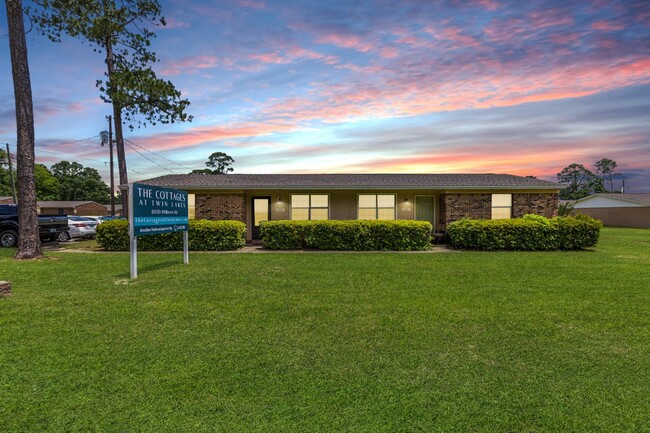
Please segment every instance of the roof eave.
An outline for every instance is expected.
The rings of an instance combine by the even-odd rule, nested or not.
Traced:
[[[598,193],[576,200],[575,203],[579,203],[587,200],[597,196],[602,197],[610,198],[616,200],[624,202],[636,204],[644,206],[650,206],[650,203],[645,202],[621,197],[617,197],[615,193]]]
[[[184,190],[225,190],[229,191],[244,190],[280,190],[284,191],[289,190],[446,190],[450,189],[455,190],[549,190],[555,190],[559,191],[560,187],[556,185],[540,186],[488,186],[486,185],[472,186],[445,185],[441,186],[379,186],[374,185],[366,186],[335,186],[331,185],[321,186],[300,185],[290,186],[239,185],[235,186],[216,186],[194,185],[158,185],[158,186]]]

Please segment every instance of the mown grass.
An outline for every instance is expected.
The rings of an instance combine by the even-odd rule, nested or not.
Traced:
[[[374,432],[649,431],[650,423],[650,230],[604,229],[600,245],[592,251],[552,253],[350,254],[227,254],[191,253],[191,265],[181,265],[181,254],[141,253],[139,280],[128,281],[128,253],[50,253],[47,260],[15,263],[10,250],[0,251],[0,278],[14,282],[14,296],[0,300],[0,431],[192,431],[257,432],[318,431]]]

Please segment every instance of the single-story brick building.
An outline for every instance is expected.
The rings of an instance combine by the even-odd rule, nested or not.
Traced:
[[[0,204],[14,204],[13,197],[11,196],[0,196]]]
[[[231,174],[225,175],[190,174],[186,175],[168,175],[142,181],[146,184],[183,190],[189,193],[190,218],[218,220],[238,220],[247,224],[249,240],[259,238],[259,223],[264,220],[371,219],[413,219],[430,221],[436,232],[443,232],[448,223],[467,217],[485,219],[510,218],[532,213],[550,217],[557,216],[559,184],[537,179],[504,174]]]
[[[67,215],[90,216],[104,216],[108,214],[106,207],[93,201],[38,201],[37,206],[41,215]]]
[[[115,216],[118,217],[124,216],[122,210],[122,205],[120,204],[115,204]],[[107,215],[110,215],[111,213],[111,206],[109,203],[108,205],[104,205],[107,211]]]
[[[586,214],[594,218],[601,220],[605,226],[620,227],[645,228],[650,228],[650,193],[602,193],[589,196],[576,201],[574,205],[574,212]]]

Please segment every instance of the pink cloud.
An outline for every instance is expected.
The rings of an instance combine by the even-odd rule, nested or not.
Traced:
[[[218,65],[219,59],[218,57],[210,55],[199,55],[195,56],[190,56],[172,61],[166,63],[161,72],[164,75],[171,76],[178,75],[182,73],[196,73],[201,70],[214,68]]]
[[[510,19],[498,20],[492,20],[483,30],[490,41],[507,44],[512,42],[513,38],[520,40],[528,38],[530,36],[526,34],[526,24],[522,19],[516,18],[508,18]]]
[[[361,52],[367,52],[374,48],[373,44],[366,41],[362,41],[358,36],[346,34],[331,33],[320,37],[315,41],[320,44],[328,44],[337,46],[343,48],[352,49]]]
[[[576,33],[571,33],[567,34],[560,34],[552,36],[551,39],[554,43],[559,44],[570,44],[580,39],[580,34]]]
[[[449,72],[442,66],[437,75],[425,76],[415,82],[398,74],[384,78],[383,83],[375,85],[360,85],[356,82],[327,85],[314,84],[315,88],[310,94],[296,98],[268,101],[260,113],[269,118],[299,124],[306,122],[319,121],[327,123],[336,123],[365,118],[381,118],[419,115],[435,112],[509,106],[531,102],[579,97],[625,86],[650,82],[650,58],[622,62],[615,64],[574,64],[561,69],[553,69],[546,71],[528,71],[522,76],[517,67],[509,68],[497,62],[484,61],[475,66],[481,69],[482,75],[456,81],[441,81],[440,77],[450,76],[452,71],[457,74],[470,76],[473,71],[470,66],[465,66],[466,71],[456,65],[449,66]]]
[[[429,26],[423,30],[437,39],[451,41],[455,48],[462,47],[467,47],[480,48],[481,44],[473,37],[465,34],[463,34],[463,29],[452,26],[437,28],[438,27]]]
[[[239,0],[238,4],[242,7],[261,10],[266,8],[266,5],[264,1],[248,0]]]
[[[270,64],[287,64],[292,63],[298,60],[302,60],[306,59],[313,60],[319,60],[329,64],[336,64],[338,61],[338,57],[324,54],[295,45],[291,46],[278,47],[277,51],[249,55],[247,58],[251,60],[265,65]]]
[[[482,145],[479,137],[476,144],[450,147],[436,149],[435,153],[424,151],[406,156],[391,155],[389,160],[381,157],[353,163],[341,164],[332,168],[331,172],[346,173],[352,172],[375,173],[506,173],[524,176],[533,175],[552,178],[570,161],[577,161],[585,159],[585,149],[589,149],[587,159],[596,160],[604,154],[610,155],[619,160],[628,161],[626,169],[647,167],[648,159],[638,160],[638,150],[629,147],[635,143],[643,142],[646,137],[637,135],[609,136],[603,137],[588,137],[570,138],[553,142],[543,141],[527,143],[525,152],[512,151],[521,148],[521,143],[504,141],[500,147]]]
[[[384,58],[390,59],[395,58],[399,56],[399,52],[396,48],[386,46],[388,47],[383,47],[379,49],[380,56]]]
[[[625,26],[611,22],[612,21],[597,21],[591,25],[591,28],[595,30],[604,31],[615,31],[622,30],[626,27]]]
[[[169,133],[152,135],[138,139],[138,143],[152,150],[163,150],[181,147],[187,147],[229,139],[259,137],[280,133],[292,132],[301,128],[295,124],[274,123],[266,121],[264,122],[233,123],[216,126],[209,126],[191,127],[187,131],[174,133]]]
[[[501,5],[497,2],[493,0],[474,0],[474,4],[475,3],[483,7],[487,10],[489,11],[493,11],[501,7]]]
[[[574,21],[572,17],[560,11],[554,10],[549,10],[532,11],[528,16],[529,24],[531,30],[539,30],[547,27],[564,26],[570,26],[574,24]]]
[[[261,54],[253,54],[248,57],[253,60],[258,61],[262,63],[269,64],[276,64],[289,63],[290,61],[288,58],[277,53],[265,53]]]

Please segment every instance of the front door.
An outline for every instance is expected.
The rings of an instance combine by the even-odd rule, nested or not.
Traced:
[[[267,221],[271,219],[271,197],[251,197],[251,213],[253,218],[252,235],[252,239],[261,239],[259,228],[261,221]]]
[[[434,196],[415,196],[415,219],[422,221],[429,221],[435,229],[435,218],[434,205],[435,201]]]

